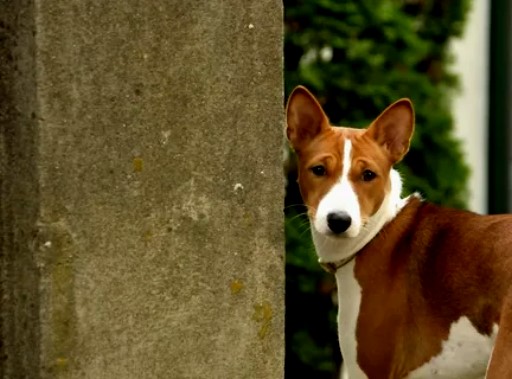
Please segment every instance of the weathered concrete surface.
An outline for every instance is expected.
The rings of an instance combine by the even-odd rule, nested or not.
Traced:
[[[34,56],[35,50],[33,34],[34,27],[33,8],[29,1],[16,1],[0,0],[0,292],[1,296],[0,321],[1,344],[0,349],[0,375],[4,378],[37,378],[40,365],[39,271],[36,266],[32,241],[38,216],[39,202],[37,138],[35,66]]]
[[[0,109],[3,124],[0,145],[2,192],[2,302],[3,377],[104,378],[281,378],[283,367],[283,247],[282,206],[283,188],[280,166],[282,135],[282,6],[280,1],[132,1],[98,2],[41,0],[16,2],[0,1],[0,19],[9,38],[1,47],[14,53],[12,61],[2,60],[0,82],[6,99]]]

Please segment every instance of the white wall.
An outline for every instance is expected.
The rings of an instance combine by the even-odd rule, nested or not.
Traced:
[[[456,134],[463,142],[463,146],[467,161],[472,171],[469,183],[470,196],[469,209],[485,214],[487,210],[487,156],[488,140],[487,136],[488,96],[489,24],[490,1],[486,0],[473,0],[473,5],[466,25],[466,29],[462,39],[453,41],[452,48],[456,59],[454,70],[459,76],[461,87],[461,91],[454,100],[453,107],[455,122]]]

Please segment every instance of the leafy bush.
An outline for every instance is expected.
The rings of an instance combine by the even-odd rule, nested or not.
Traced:
[[[341,125],[366,126],[389,104],[402,97],[410,97],[414,104],[416,115],[416,129],[410,152],[398,167],[405,180],[404,193],[417,191],[430,201],[460,208],[466,205],[468,169],[464,162],[460,144],[453,135],[453,124],[450,99],[457,88],[457,81],[449,66],[451,59],[447,44],[452,37],[461,35],[471,0],[382,0],[374,1],[352,0],[285,0],[285,72],[286,96],[298,84],[305,85],[317,96],[333,124]],[[334,285],[333,279],[322,272],[317,263],[297,185],[295,167],[292,160],[289,166],[286,205],[287,262],[286,377],[330,378],[335,376],[339,361],[339,354],[335,321],[336,307],[333,303]]]

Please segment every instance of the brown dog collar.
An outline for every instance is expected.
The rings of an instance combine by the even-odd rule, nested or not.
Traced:
[[[327,272],[331,274],[336,274],[337,270],[346,265],[356,257],[357,253],[354,254],[348,257],[337,261],[331,262],[319,262],[320,266]]]

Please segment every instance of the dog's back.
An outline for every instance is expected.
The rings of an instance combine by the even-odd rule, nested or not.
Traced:
[[[484,377],[494,342],[497,336],[501,319],[508,314],[506,301],[511,295],[512,250],[506,248],[512,237],[512,216],[482,216],[466,212],[442,208],[413,197],[401,211],[355,258],[354,275],[360,286],[362,293],[357,324],[358,364],[369,377],[449,378]]]

